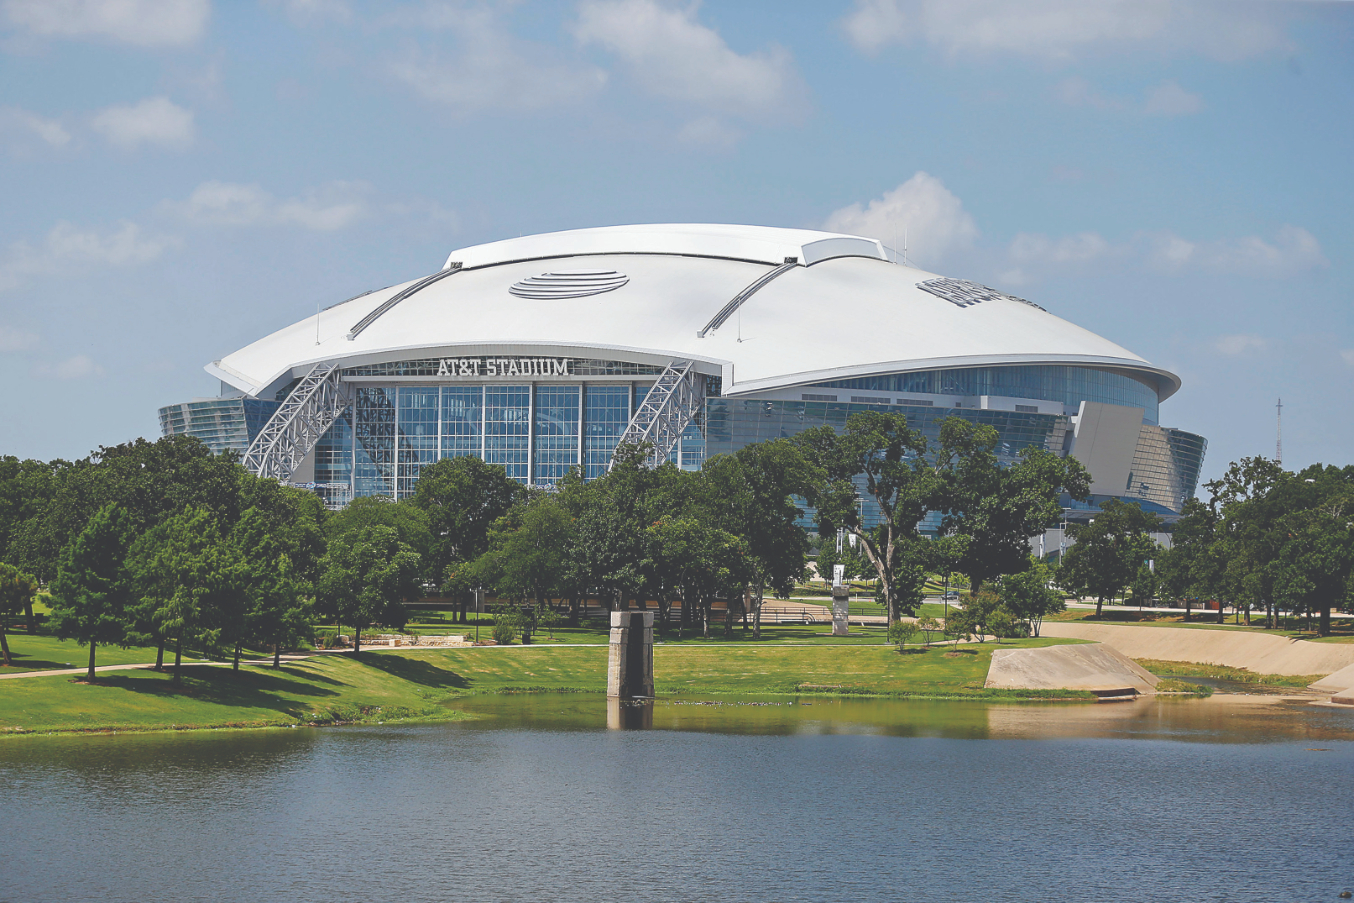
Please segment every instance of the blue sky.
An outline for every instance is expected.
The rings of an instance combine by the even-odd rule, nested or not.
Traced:
[[[1354,434],[1354,3],[1179,3],[1162,0],[854,0],[799,4],[588,0],[536,3],[364,3],[324,0],[0,0],[0,376],[10,388],[0,403],[0,454],[77,458],[99,445],[158,435],[157,406],[217,393],[202,365],[338,299],[435,271],[454,247],[536,232],[631,222],[736,222],[858,231],[886,241],[905,229],[913,263],[1024,296],[1182,375],[1184,389],[1162,407],[1162,422],[1208,436],[1207,479],[1241,456],[1274,453],[1274,400],[1283,396],[1285,464],[1350,463]]]

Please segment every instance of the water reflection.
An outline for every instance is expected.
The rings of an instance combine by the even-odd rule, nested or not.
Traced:
[[[1109,704],[1034,703],[944,700],[863,700],[814,698],[609,700],[585,694],[542,694],[530,696],[479,696],[456,700],[451,705],[475,716],[474,727],[572,731],[649,729],[754,735],[866,735],[960,739],[1149,739],[1200,742],[1244,743],[1286,740],[1354,740],[1354,709],[1310,705],[1306,700],[1252,696],[1216,696],[1205,699],[1161,697]]]
[[[636,730],[651,729],[653,724],[654,699],[622,699],[615,697],[607,697],[607,728],[613,730]]]

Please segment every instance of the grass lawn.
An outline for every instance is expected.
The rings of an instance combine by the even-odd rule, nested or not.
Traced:
[[[1320,637],[1312,630],[1301,629],[1295,618],[1285,618],[1278,629],[1265,628],[1263,616],[1254,616],[1252,625],[1233,623],[1234,617],[1230,612],[1226,617],[1225,623],[1217,624],[1216,613],[1194,611],[1189,622],[1184,622],[1182,613],[1167,613],[1135,610],[1106,605],[1101,619],[1097,620],[1092,609],[1072,609],[1047,617],[1046,621],[1069,622],[1082,622],[1139,626],[1258,632],[1267,635],[1321,642],[1354,643],[1354,623],[1344,618],[1332,618],[1332,636]]]
[[[0,685],[0,731],[169,729],[461,717],[441,703],[464,694],[514,692],[605,692],[607,648],[561,645],[554,646],[461,648],[319,656],[278,669],[244,666],[238,674],[225,667],[188,668],[182,687],[172,685],[169,675],[145,671],[109,672],[91,686],[61,675],[7,681]],[[985,690],[983,685],[994,649],[1068,642],[1046,638],[962,646],[954,653],[947,647],[911,647],[901,656],[894,648],[768,645],[723,647],[686,645],[656,647],[654,655],[657,692],[666,696],[833,695],[920,696],[934,698],[1091,698],[1085,693]]]
[[[1280,688],[1304,688],[1326,676],[1321,674],[1309,675],[1285,675],[1256,673],[1246,669],[1210,664],[1201,664],[1150,659],[1135,659],[1138,664],[1153,674],[1183,677],[1200,677],[1255,685],[1259,688],[1267,687]]]
[[[435,703],[458,688],[455,676],[417,662],[403,662],[395,657],[363,654],[357,660],[350,656],[323,656],[273,669],[244,666],[237,674],[228,667],[205,666],[186,669],[182,686],[174,686],[169,675],[146,671],[122,671],[103,674],[90,686],[64,676],[26,678],[0,683],[0,731],[179,729],[199,727],[257,726],[364,720],[393,720],[449,714]]]
[[[0,666],[0,674],[28,671],[87,667],[88,662],[88,647],[79,645],[72,640],[61,641],[53,637],[11,633],[7,635],[13,665],[9,667]],[[106,665],[144,663],[153,663],[156,655],[155,647],[133,647],[125,650],[114,646],[99,646],[96,651],[96,665]],[[172,660],[172,650],[167,652],[167,659]]]

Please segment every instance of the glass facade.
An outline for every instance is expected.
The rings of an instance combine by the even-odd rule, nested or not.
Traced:
[[[557,482],[573,467],[579,464],[580,391],[582,387],[575,385],[542,385],[535,388],[532,484],[550,486]]]
[[[162,407],[158,412],[162,435],[188,434],[199,438],[215,453],[233,449],[243,454],[272,414],[280,406],[279,402],[242,397],[205,400]]]
[[[814,387],[880,392],[975,396],[988,395],[1057,401],[1075,409],[1082,400],[1132,407],[1143,407],[1145,422],[1158,423],[1158,394],[1154,387],[1124,373],[1061,365],[1028,365],[935,370],[876,376],[821,383]]]
[[[503,465],[509,477],[525,483],[528,479],[528,471],[531,413],[531,387],[490,385],[484,388],[484,413],[485,433],[484,460],[489,463]]]
[[[585,387],[585,432],[584,437],[585,477],[590,480],[600,477],[605,473],[613,452],[631,417],[631,388],[627,385],[590,385]]]
[[[618,441],[651,385],[625,377],[656,375],[663,368],[615,361],[569,359],[568,376],[594,375],[602,381],[556,379],[540,382],[525,377],[520,384],[465,382],[431,384],[443,360],[423,359],[346,369],[354,404],[321,438],[313,455],[315,488],[332,508],[364,495],[411,496],[423,469],[440,458],[474,455],[503,466],[512,479],[549,487],[578,465],[589,480],[604,475]],[[670,459],[684,469],[700,469],[708,455],[731,453],[751,443],[791,436],[811,426],[829,425],[841,431],[851,413],[868,410],[900,412],[934,444],[940,418],[954,414],[998,429],[998,460],[1013,463],[1023,448],[1038,447],[1063,455],[1071,446],[1071,414],[1082,400],[1143,408],[1145,417],[1124,496],[1164,512],[1179,511],[1197,484],[1206,443],[1202,436],[1157,426],[1156,389],[1126,374],[1072,366],[1020,366],[936,370],[884,375],[804,386],[801,401],[722,398],[718,379],[708,379],[706,405],[684,432]],[[245,449],[280,403],[246,398],[225,398],[160,408],[162,431],[198,435],[214,450]],[[1004,404],[1015,411],[949,406],[953,400],[928,396],[990,396],[1059,403],[1068,413],[1040,411],[1038,404]],[[866,501],[867,523],[878,516]],[[465,375],[456,359],[457,377]]]

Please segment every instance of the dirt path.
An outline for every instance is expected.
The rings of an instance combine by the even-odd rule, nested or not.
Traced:
[[[1177,627],[1154,627],[1045,621],[1041,633],[1046,636],[1077,638],[1102,642],[1135,659],[1152,659],[1223,665],[1263,673],[1289,675],[1331,674],[1354,663],[1354,644],[1318,643],[1250,632]]]

